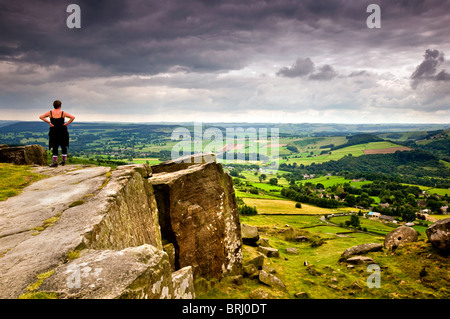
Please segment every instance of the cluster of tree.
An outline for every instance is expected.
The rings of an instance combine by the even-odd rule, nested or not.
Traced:
[[[242,200],[243,199],[238,197],[237,199],[236,197],[238,208],[238,210],[239,214],[244,215],[255,215],[257,214],[257,210],[256,207],[252,207],[245,204],[246,203]]]
[[[446,131],[440,130],[438,131],[431,131],[425,136],[420,139],[424,139],[422,140],[433,138],[426,143],[422,143],[414,141],[407,141],[401,144],[407,146],[412,147],[430,152],[434,154],[447,161],[450,161],[450,141],[449,130]]]
[[[238,206],[238,210],[239,214],[244,215],[255,215],[257,214],[257,210],[256,207],[252,207],[245,204],[243,205]]]

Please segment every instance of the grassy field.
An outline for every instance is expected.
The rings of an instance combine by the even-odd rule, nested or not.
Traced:
[[[361,228],[367,228],[368,231],[370,231],[378,233],[382,235],[385,235],[397,227],[397,225],[392,225],[383,223],[383,222],[360,217],[360,222]],[[350,216],[338,216],[340,217],[336,217],[330,218],[330,222],[337,224],[345,224],[345,221],[350,221]]]
[[[250,199],[259,199],[257,200],[266,199],[286,200],[288,199],[279,198],[281,197],[277,196],[275,195],[277,194],[270,195],[272,194],[263,194],[261,193],[257,194],[253,194],[248,192],[244,192],[239,190],[235,190],[235,194],[237,198],[238,197],[245,199],[249,198]]]
[[[297,163],[297,165],[303,164],[304,165],[309,165],[314,162],[315,163],[321,163],[332,160],[337,160],[347,155],[358,156],[364,155],[364,151],[367,150],[381,149],[399,147],[400,145],[395,144],[391,142],[384,141],[382,142],[373,142],[362,144],[354,145],[331,151],[331,154],[318,155],[322,149],[316,150],[310,150],[313,152],[313,156],[309,157],[295,157],[295,155],[290,156],[286,161],[286,159],[280,160],[280,163],[291,163],[289,164]]]
[[[162,162],[156,158],[134,158],[133,161],[134,164],[143,164],[148,163],[150,165],[156,165]]]
[[[418,242],[401,246],[394,252],[386,250],[365,254],[373,259],[381,268],[381,288],[369,288],[366,282],[369,274],[366,269],[367,264],[348,268],[346,263],[339,262],[340,255],[348,248],[363,243],[383,243],[385,236],[365,233],[350,233],[343,237],[339,234],[344,228],[327,225],[316,216],[270,215],[255,215],[253,216],[241,216],[241,222],[258,227],[261,237],[268,239],[270,246],[279,250],[280,258],[265,258],[264,265],[267,271],[270,270],[287,286],[285,291],[260,284],[257,279],[244,278],[243,285],[232,285],[220,282],[212,289],[198,293],[197,298],[209,298],[244,299],[249,298],[251,292],[257,289],[268,293],[270,298],[296,298],[295,293],[306,292],[308,298],[321,299],[382,299],[403,298],[407,299],[450,298],[450,289],[449,285],[450,275],[445,266],[448,262],[448,257],[439,256],[421,237]],[[309,238],[323,239],[323,245],[312,246],[310,242],[292,242],[286,234],[293,231]],[[256,247],[243,245],[244,263],[258,255]],[[297,249],[299,253],[295,255],[286,253],[289,247]],[[427,270],[427,276],[421,280],[420,273],[425,266]],[[304,266],[306,260],[309,266]]]
[[[300,181],[303,183],[311,182],[311,183],[315,184],[319,183],[323,184],[325,188],[328,187],[338,184],[344,185],[342,184],[347,183],[348,183],[352,186],[359,188],[363,185],[373,183],[370,181],[365,181],[355,182],[353,181],[340,176],[323,176],[321,177],[304,180]]]
[[[420,233],[418,242],[404,245],[393,252],[386,250],[365,254],[381,267],[381,287],[376,289],[367,287],[367,279],[370,274],[366,269],[367,265],[357,265],[353,268],[348,268],[346,264],[339,261],[342,252],[353,246],[365,243],[383,243],[386,234],[399,225],[385,223],[360,217],[361,228],[365,228],[369,232],[354,232],[351,228],[338,226],[350,220],[350,216],[333,217],[329,221],[338,225],[337,227],[320,219],[322,215],[336,213],[337,210],[316,207],[302,203],[302,209],[295,208],[295,202],[290,200],[259,198],[242,198],[246,204],[257,208],[259,214],[250,216],[240,216],[241,223],[257,226],[261,237],[267,239],[271,247],[278,249],[280,258],[264,258],[264,268],[269,270],[287,286],[285,291],[261,284],[257,279],[244,278],[243,285],[232,285],[219,283],[212,289],[198,293],[198,298],[235,298],[244,299],[249,298],[252,292],[258,290],[269,294],[269,298],[296,298],[297,293],[306,292],[307,298],[322,299],[395,299],[400,298],[405,299],[450,298],[450,274],[445,267],[448,263],[448,257],[438,255],[426,241],[425,226],[417,225],[413,227]],[[256,247],[243,245],[244,263],[259,255]],[[311,241],[303,242],[292,242],[293,234],[305,236]],[[425,266],[427,270],[427,278],[421,279],[420,272]],[[299,253],[294,255],[287,252],[286,248],[296,248]],[[339,177],[325,181],[342,182]],[[338,210],[352,210],[352,207]],[[323,244],[312,245],[315,241]]]
[[[320,214],[318,215],[330,214],[336,211],[334,210],[326,209],[302,203],[302,208],[296,208],[295,206],[296,202],[290,200],[270,199],[248,198],[243,198],[244,202],[249,206],[256,207],[259,214],[314,214],[312,215]]]
[[[429,187],[420,185],[408,184],[402,184],[405,185],[414,186],[418,187],[422,190],[426,191],[430,194],[436,194],[441,196],[450,195],[450,191],[449,189],[439,188]]]

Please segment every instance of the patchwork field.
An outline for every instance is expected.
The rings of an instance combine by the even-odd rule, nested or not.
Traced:
[[[321,149],[310,149],[309,154],[293,154],[284,159],[280,160],[280,163],[291,163],[289,164],[297,163],[297,165],[303,164],[304,165],[309,165],[312,163],[321,163],[332,160],[338,160],[343,157],[348,155],[355,156],[361,156],[367,154],[390,153],[394,153],[398,150],[404,150],[408,149],[394,143],[386,141],[380,142],[373,142],[362,144],[354,145],[331,151],[328,153],[320,155],[323,150]]]
[[[287,214],[285,215],[294,214],[317,215],[330,214],[335,210],[326,209],[302,203],[302,208],[295,208],[296,202],[290,200],[270,199],[244,198],[243,199],[246,205],[257,208],[258,214]]]
[[[412,148],[404,147],[392,147],[388,148],[384,148],[372,149],[368,149],[363,151],[365,155],[372,154],[387,154],[394,153],[397,151],[410,151],[411,149]]]

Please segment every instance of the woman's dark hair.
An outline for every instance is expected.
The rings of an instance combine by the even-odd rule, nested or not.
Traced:
[[[62,102],[58,100],[57,100],[53,102],[53,105],[55,109],[59,108],[60,106],[61,108]]]

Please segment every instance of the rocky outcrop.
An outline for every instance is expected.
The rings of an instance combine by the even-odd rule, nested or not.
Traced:
[[[342,253],[340,257],[340,261],[341,261],[345,260],[351,256],[355,255],[359,255],[371,252],[381,251],[383,247],[383,245],[378,243],[369,243],[365,244],[362,244],[354,246],[350,248],[349,248]]]
[[[258,228],[255,226],[253,226],[242,223],[241,226],[241,233],[243,244],[254,246],[257,246],[257,243],[260,237],[259,236]]]
[[[386,235],[384,243],[385,248],[390,249],[394,249],[401,245],[405,243],[417,241],[418,237],[418,235],[417,231],[410,227],[406,226],[400,226]]]
[[[0,162],[5,163],[11,163],[19,165],[47,165],[47,154],[45,148],[40,145],[32,145],[12,147],[2,144],[0,147]]]
[[[180,268],[191,265],[193,269],[194,277],[203,277],[209,279],[242,274],[241,232],[237,207],[232,180],[228,174],[224,173],[221,164],[207,162],[202,164],[183,166],[178,166],[182,170],[174,170],[173,165],[164,165],[158,168],[159,173],[153,174],[148,182],[153,186],[158,205],[159,219],[163,239],[173,243],[176,251],[176,266]],[[169,168],[165,172],[164,168]]]
[[[26,187],[21,194],[0,203],[0,298],[15,298],[33,293],[39,293],[56,295],[60,298],[195,298],[193,275],[218,278],[231,274],[240,274],[242,270],[241,261],[242,257],[240,231],[232,181],[215,162],[191,166],[181,171],[153,174],[148,165],[133,165],[121,166],[114,170],[104,167],[65,166],[51,171],[56,175],[45,178]],[[35,283],[43,274],[50,274],[40,286]],[[42,172],[48,173],[48,167],[43,167]]]
[[[79,168],[74,166],[66,166],[66,173],[41,180],[29,186],[19,195],[0,203],[1,226],[0,231],[1,242],[0,246],[4,255],[0,260],[0,285],[7,288],[0,290],[1,298],[15,298],[23,292],[27,286],[34,281],[37,275],[55,268],[64,263],[71,252],[87,249],[100,250],[119,250],[148,243],[158,249],[162,248],[156,204],[151,188],[146,181],[150,170],[144,165],[122,167],[112,172],[110,168],[102,167]]]
[[[442,251],[446,252],[450,251],[450,218],[446,218],[438,221],[428,227],[426,231],[427,236],[430,243],[436,248]]]
[[[193,165],[196,165],[208,163],[214,163],[216,159],[215,154],[208,153],[204,154],[197,154],[176,158],[178,159],[163,162],[157,165],[152,166],[152,170],[153,174],[163,173],[161,172],[168,173],[183,170],[188,168]]]

